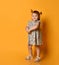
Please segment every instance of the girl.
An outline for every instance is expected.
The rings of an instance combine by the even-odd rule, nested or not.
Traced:
[[[42,14],[42,12],[38,12],[36,9],[35,11],[31,10],[32,14],[32,20],[28,22],[28,25],[26,26],[26,30],[28,34],[28,50],[29,54],[26,58],[27,60],[31,60],[33,58],[32,51],[32,46],[35,45],[36,49],[37,55],[35,59],[35,61],[39,61],[40,59],[40,49],[39,48],[42,43],[42,42],[40,34],[40,30],[39,25],[40,27],[40,14]]]

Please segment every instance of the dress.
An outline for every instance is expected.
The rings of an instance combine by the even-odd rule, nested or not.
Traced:
[[[33,45],[41,45],[42,43],[42,36],[39,26],[38,29],[31,31],[31,33],[28,33],[28,44]],[[35,25],[36,25],[37,22],[39,25],[40,21],[41,20],[36,20],[38,21],[29,21],[28,24],[28,28],[29,26],[28,30],[29,29]]]

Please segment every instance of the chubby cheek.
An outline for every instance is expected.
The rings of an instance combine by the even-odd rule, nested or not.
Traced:
[[[32,19],[37,20],[36,16],[35,18]]]
[[[33,20],[37,20],[37,17],[32,17]]]

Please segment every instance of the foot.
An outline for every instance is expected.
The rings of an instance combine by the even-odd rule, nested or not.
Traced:
[[[36,57],[34,61],[37,62],[39,62],[41,58],[40,57]]]
[[[31,56],[28,56],[27,55],[26,60],[30,60],[34,57]]]

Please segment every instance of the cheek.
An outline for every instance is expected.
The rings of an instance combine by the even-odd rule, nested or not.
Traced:
[[[35,17],[32,17],[33,20]]]
[[[35,19],[38,19],[38,17],[35,17]]]
[[[39,18],[37,16],[35,17],[36,16],[32,17],[32,19],[36,19],[35,20]]]

